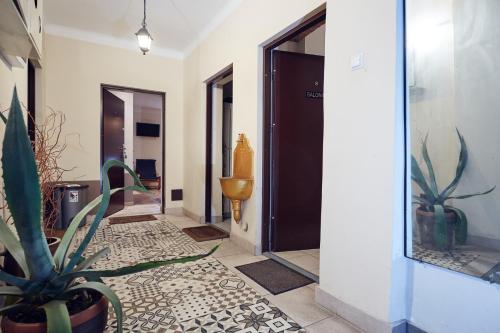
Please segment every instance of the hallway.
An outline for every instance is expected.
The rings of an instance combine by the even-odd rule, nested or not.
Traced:
[[[359,331],[345,321],[332,314],[314,302],[314,284],[274,296],[233,267],[266,259],[262,256],[253,256],[247,253],[229,240],[224,240],[218,251],[211,257],[187,264],[178,264],[119,278],[105,278],[105,283],[115,290],[122,302],[124,310],[124,323],[127,332],[167,332],[171,333],[190,332],[266,332],[355,333]],[[111,255],[97,263],[95,269],[110,269],[137,262],[149,260],[170,259],[175,257],[205,253],[221,241],[214,241],[196,243],[179,229],[200,225],[185,216],[157,215],[158,221],[121,224],[111,226],[104,221],[89,248],[89,252],[96,252],[104,246],[111,247]],[[108,332],[113,332],[116,318],[110,315]]]

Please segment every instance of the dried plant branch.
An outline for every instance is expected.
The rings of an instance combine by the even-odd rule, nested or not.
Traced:
[[[34,145],[35,157],[37,164],[43,203],[45,209],[44,220],[44,225],[46,229],[53,229],[60,212],[58,202],[59,198],[54,194],[55,186],[63,180],[64,173],[76,169],[73,167],[68,169],[61,167],[58,163],[63,153],[67,147],[66,139],[62,140],[62,130],[66,120],[64,113],[49,108],[49,112],[45,117],[43,121],[35,125],[35,140]]]
[[[67,146],[67,137],[76,135],[78,138],[78,143],[81,148],[80,137],[78,133],[71,133],[63,136],[63,127],[66,121],[65,114],[48,107],[49,112],[45,116],[43,121],[36,123],[34,128],[36,141],[32,142],[36,160],[39,177],[44,215],[43,221],[45,229],[53,229],[60,212],[58,202],[59,198],[54,194],[55,186],[63,180],[63,175],[67,172],[74,170],[77,167],[64,168],[58,164]],[[0,192],[1,203],[0,204],[5,221],[10,221],[10,216],[5,198],[5,194],[2,188]],[[5,113],[9,109],[0,112]],[[28,116],[31,116],[28,111]]]

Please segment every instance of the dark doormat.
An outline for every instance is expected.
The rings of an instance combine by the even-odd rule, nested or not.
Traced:
[[[181,230],[193,239],[198,242],[214,240],[225,238],[229,238],[229,233],[223,230],[213,226],[209,225],[208,226],[192,227],[188,228],[184,228]]]
[[[500,262],[494,266],[487,272],[482,276],[482,279],[486,280],[492,283],[500,283]]]
[[[110,225],[117,224],[122,224],[127,223],[138,222],[153,221],[158,219],[153,215],[148,215],[150,214],[146,215],[139,215],[129,216],[113,217],[109,218],[109,223]]]
[[[282,293],[305,286],[314,282],[314,281],[275,261],[270,259],[236,267],[240,271],[255,281],[261,286],[270,292],[274,295]]]

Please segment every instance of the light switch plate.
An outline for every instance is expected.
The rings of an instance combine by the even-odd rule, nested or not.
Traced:
[[[351,70],[353,71],[358,70],[364,68],[364,53],[361,52],[351,56]]]

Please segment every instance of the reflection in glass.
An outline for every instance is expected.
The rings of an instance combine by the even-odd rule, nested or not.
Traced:
[[[500,0],[406,0],[407,56],[407,123],[411,184],[407,199],[411,214],[408,218],[407,239],[407,255],[418,260],[479,277],[494,282],[500,282],[500,190],[495,187],[500,184],[500,19]]]

